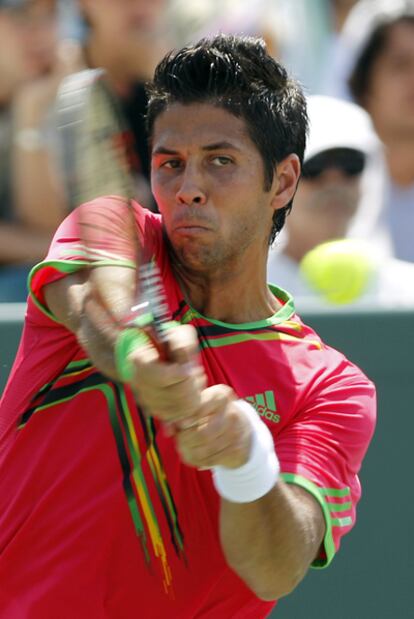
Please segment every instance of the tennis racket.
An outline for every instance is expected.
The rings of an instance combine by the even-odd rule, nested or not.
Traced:
[[[113,92],[103,69],[88,69],[68,76],[62,82],[58,92],[56,106],[61,158],[62,182],[68,198],[68,208],[72,210],[93,199],[105,195],[115,195],[123,198],[116,203],[116,217],[106,219],[92,209],[77,208],[80,235],[88,263],[92,268],[112,257],[114,251],[134,264],[136,273],[134,299],[129,311],[120,318],[112,312],[98,283],[94,283],[95,295],[115,324],[121,329],[142,322],[145,315],[145,331],[164,359],[168,358],[165,325],[169,318],[161,277],[154,262],[149,261],[142,251],[132,200],[135,196],[134,155],[129,138],[129,132],[117,97]]]
[[[144,253],[140,239],[133,200],[135,192],[132,155],[126,125],[116,96],[112,91],[103,69],[83,71],[65,78],[58,91],[56,109],[60,139],[62,182],[66,189],[69,210],[75,209],[81,243],[79,251],[88,265],[94,296],[111,323],[123,335],[136,326],[145,331],[163,359],[169,359],[166,325],[170,318],[161,278],[156,266]],[[155,513],[149,502],[149,493],[143,467],[146,461],[148,468],[147,476],[152,476],[165,516],[176,553],[183,557],[183,539],[174,502],[156,442],[157,430],[153,419],[138,408],[134,422],[123,395],[123,387],[115,384],[114,389],[118,410],[110,413],[111,421],[124,474],[123,483],[136,532],[140,539],[147,563],[151,563],[147,540],[149,536],[155,557],[161,562],[165,591],[171,591],[172,578],[166,549]],[[131,304],[123,314],[113,311],[98,278],[94,278],[103,262],[116,263],[118,256],[134,268],[134,287]],[[120,197],[110,201],[109,212],[101,208],[98,200],[83,207],[84,203],[104,195],[115,195]],[[135,427],[140,424],[145,442],[145,451],[141,451]]]

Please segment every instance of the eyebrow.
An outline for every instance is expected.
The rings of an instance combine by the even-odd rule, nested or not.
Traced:
[[[203,151],[209,152],[219,150],[233,150],[240,151],[240,149],[234,144],[230,142],[224,141],[214,143],[205,145],[201,147]],[[179,151],[172,149],[167,148],[163,146],[159,146],[153,150],[152,155],[178,155]]]
[[[230,142],[224,141],[223,141],[211,144],[202,147],[202,150],[211,151],[224,149],[225,150],[231,149],[232,150],[240,150],[236,145]]]

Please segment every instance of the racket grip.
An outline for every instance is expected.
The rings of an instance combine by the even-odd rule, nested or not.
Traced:
[[[151,343],[156,349],[159,355],[161,361],[171,361],[171,355],[167,339],[164,333],[160,336],[152,327],[147,327],[142,329],[144,333],[151,342]],[[172,324],[168,326],[173,326]]]
[[[170,321],[162,324],[162,341],[156,333],[155,333],[150,324],[140,327],[137,325],[131,326],[121,330],[116,341],[114,350],[115,364],[117,372],[121,381],[127,383],[131,381],[135,372],[133,364],[129,358],[130,354],[139,347],[150,344],[151,343],[157,350],[161,360],[165,361],[169,361],[168,343],[164,333],[169,329],[179,324],[174,321]]]

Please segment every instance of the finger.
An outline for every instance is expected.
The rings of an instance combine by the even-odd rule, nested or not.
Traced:
[[[203,395],[207,400],[204,411],[210,410],[209,414],[195,424],[180,429],[176,436],[178,448],[182,458],[188,464],[202,468],[220,465],[232,467],[239,466],[245,462],[247,454],[250,448],[251,436],[251,424],[240,415],[240,411],[229,398],[230,394],[227,389],[208,389]],[[225,402],[224,408],[220,405]],[[212,407],[215,412],[210,412]]]
[[[182,446],[187,449],[197,449],[202,448],[207,445],[217,443],[218,445],[226,433],[227,427],[227,420],[223,415],[217,414],[207,414],[203,415],[199,410],[197,415],[193,417],[179,421],[180,439]]]
[[[158,393],[145,390],[141,390],[135,392],[138,403],[145,407],[147,414],[155,417],[164,422],[176,422],[180,418],[185,418],[194,416],[197,408],[187,399],[180,400],[177,397],[173,403],[171,399],[167,399]]]
[[[230,403],[236,399],[236,396],[233,390],[229,385],[219,384],[205,388],[201,395],[201,402],[202,410],[200,411],[200,415],[206,417],[214,413],[223,412]]]
[[[224,435],[212,443],[206,444],[192,449],[179,445],[179,452],[182,459],[186,464],[200,468],[210,468],[217,465],[233,467],[243,464],[245,460],[245,450],[244,445],[241,439],[236,440]]]
[[[166,370],[165,364],[155,363],[150,366],[150,372],[138,372],[136,379],[131,383],[141,405],[148,409],[148,413],[164,421],[171,421],[194,416],[200,406],[201,396],[200,383],[204,380],[193,376],[187,376],[183,381],[181,376],[171,376]],[[178,382],[171,382],[179,378]]]
[[[200,402],[197,413],[194,417],[185,419],[178,419],[177,431],[187,432],[184,437],[186,441],[195,441],[193,445],[201,443],[207,440],[213,440],[220,435],[224,433],[227,421],[224,415],[226,408],[235,397],[233,390],[226,385],[214,385],[201,391],[200,398]],[[205,380],[204,372],[201,379]]]
[[[168,347],[171,360],[172,359],[178,363],[184,364],[188,363],[195,364],[198,353],[198,340],[196,331],[191,325],[182,325],[171,328],[168,333]]]
[[[136,368],[136,373],[137,385],[140,382],[162,389],[184,382],[197,374],[197,369],[178,363],[161,361],[157,349],[149,341],[148,344],[142,345],[138,347],[130,353],[129,358]]]

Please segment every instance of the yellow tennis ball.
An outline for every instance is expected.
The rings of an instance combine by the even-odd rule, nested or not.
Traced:
[[[376,269],[376,264],[369,244],[362,241],[347,239],[342,239],[323,243],[309,251],[303,258],[300,264],[301,273],[310,286],[332,304],[348,304],[358,299],[368,287]]]

